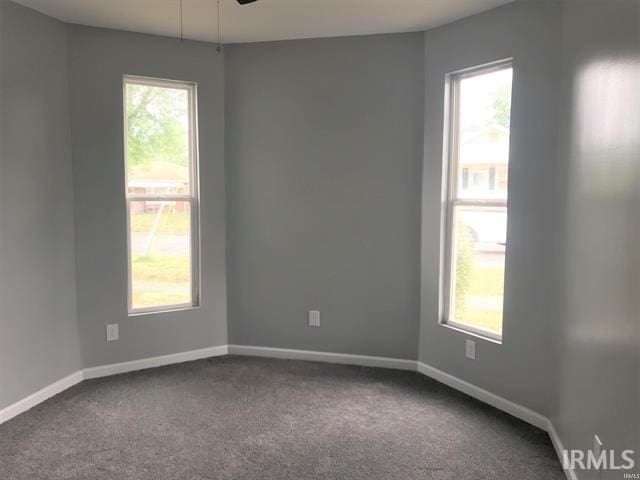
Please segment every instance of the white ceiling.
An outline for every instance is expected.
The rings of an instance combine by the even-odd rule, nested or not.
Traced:
[[[507,3],[513,0],[259,0],[253,4],[241,6],[234,0],[221,0],[221,37],[223,43],[233,43],[300,38],[324,37],[424,30]],[[176,37],[180,37],[180,0],[13,0],[19,3],[66,22]],[[216,0],[183,0],[183,30],[185,38],[209,41],[216,41]]]

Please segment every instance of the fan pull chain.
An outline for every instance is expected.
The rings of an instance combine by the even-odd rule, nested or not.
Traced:
[[[221,53],[222,47],[221,49],[220,36],[220,0],[217,0],[217,44],[216,51],[217,53]]]
[[[182,44],[183,40],[183,0],[180,0],[180,41]]]

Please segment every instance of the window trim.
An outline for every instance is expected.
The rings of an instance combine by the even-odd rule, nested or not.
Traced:
[[[200,250],[201,246],[200,229],[199,160],[197,83],[193,82],[129,75],[122,75],[123,126],[124,187],[126,208],[127,262],[127,308],[128,316],[135,316],[159,313],[165,313],[199,308],[201,301],[201,269]],[[128,127],[126,97],[128,84],[187,90],[188,94],[189,110],[189,174],[190,186],[188,195],[128,195]],[[191,302],[142,308],[133,308],[132,295],[133,284],[131,262],[131,204],[135,201],[180,201],[189,203],[190,216]]]
[[[452,275],[454,261],[453,254],[453,246],[455,242],[455,223],[454,214],[457,207],[493,207],[504,208],[507,212],[507,224],[508,222],[508,189],[506,199],[458,198],[459,140],[459,113],[460,81],[464,79],[514,67],[514,58],[510,57],[493,62],[447,73],[445,77],[445,103],[443,128],[443,186],[441,224],[440,275],[440,289],[438,324],[498,343],[502,343],[502,334],[459,322],[451,318],[452,308],[452,295],[454,288],[455,275]],[[503,298],[503,316],[504,314],[504,296]]]

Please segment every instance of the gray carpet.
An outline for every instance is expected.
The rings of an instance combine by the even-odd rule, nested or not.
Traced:
[[[269,479],[424,480],[564,479],[563,474],[546,433],[416,373],[308,362],[226,356],[83,382],[0,426],[0,480],[116,479],[139,480]]]

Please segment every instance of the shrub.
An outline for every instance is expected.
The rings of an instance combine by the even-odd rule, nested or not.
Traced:
[[[456,227],[456,278],[455,293],[456,291],[455,305],[456,311],[460,311],[464,308],[466,297],[469,291],[471,284],[471,278],[473,273],[475,252],[473,236],[469,227],[459,220]]]

